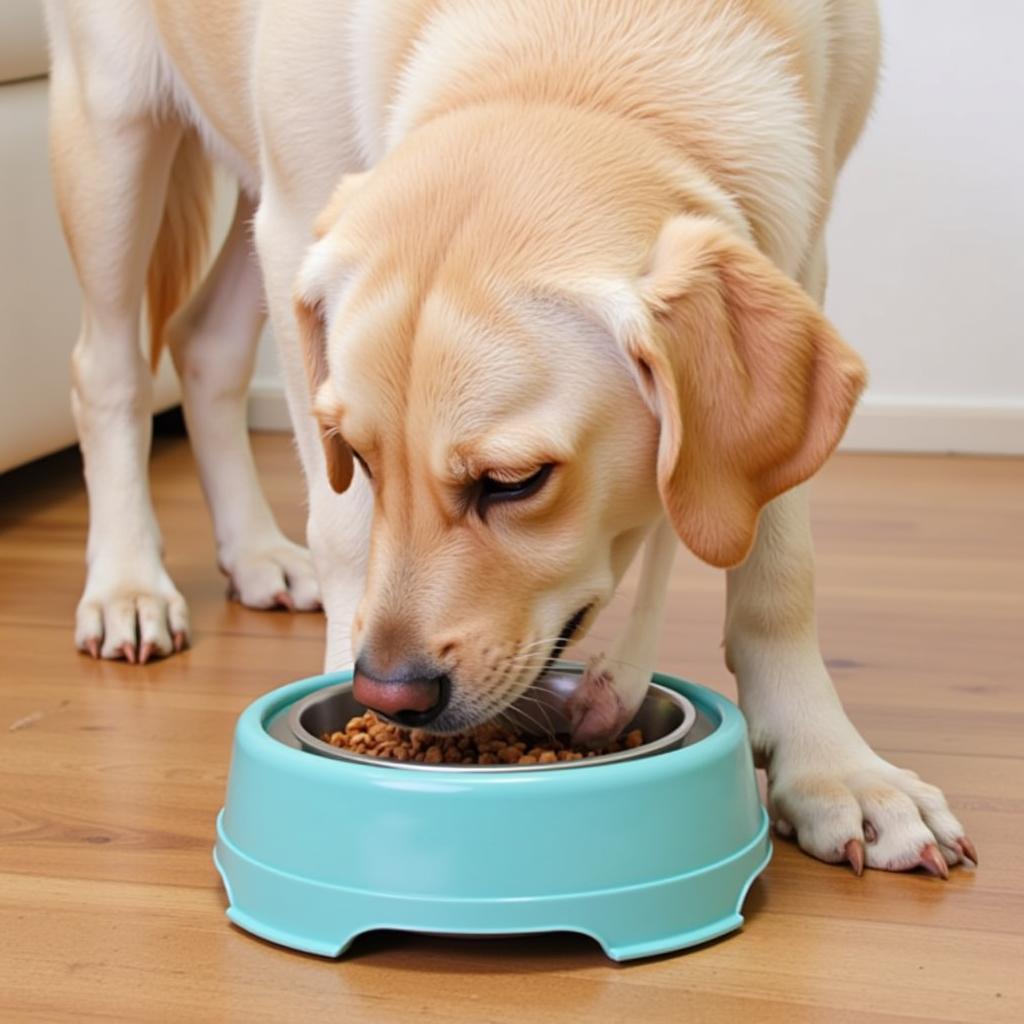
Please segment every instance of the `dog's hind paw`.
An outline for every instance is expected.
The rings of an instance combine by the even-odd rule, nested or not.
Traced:
[[[220,569],[229,579],[228,596],[251,608],[258,609],[284,608],[290,611],[312,611],[321,609],[320,590],[310,554],[307,550],[278,534],[261,543],[242,547],[229,554],[221,554]]]

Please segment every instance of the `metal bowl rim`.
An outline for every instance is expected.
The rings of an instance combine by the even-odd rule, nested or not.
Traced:
[[[656,740],[631,749],[580,760],[528,765],[508,764],[496,765],[428,764],[407,761],[402,762],[347,752],[324,741],[307,730],[301,723],[301,716],[309,706],[330,698],[336,693],[350,691],[353,685],[351,679],[315,691],[295,702],[288,711],[288,727],[305,752],[313,753],[335,760],[385,769],[404,769],[429,772],[506,774],[512,772],[542,771],[587,768],[619,762],[642,759],[677,748],[694,726],[697,718],[696,708],[688,698],[677,691],[652,680],[646,693],[654,691],[667,698],[682,710],[683,719],[677,727]],[[571,672],[581,671],[574,666],[562,665],[560,671]]]

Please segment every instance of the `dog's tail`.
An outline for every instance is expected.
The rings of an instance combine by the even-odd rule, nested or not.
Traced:
[[[169,319],[190,295],[204,267],[209,245],[209,225],[213,191],[212,168],[196,131],[190,128],[180,142],[172,164],[162,220],[147,270],[146,292],[150,342],[150,366],[155,371],[163,350],[165,329]]]

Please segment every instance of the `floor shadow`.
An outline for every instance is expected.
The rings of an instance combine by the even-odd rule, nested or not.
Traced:
[[[343,959],[391,958],[392,954],[401,954],[403,969],[437,974],[446,972],[496,974],[591,968],[595,966],[612,964],[596,940],[574,932],[555,932],[514,936],[447,936],[380,929],[356,937]]]
[[[84,486],[81,455],[76,445],[0,475],[0,530],[10,528],[67,499],[81,491]]]
[[[24,465],[0,474],[0,532],[9,528],[81,493],[84,488],[82,457],[78,446],[74,445]],[[180,408],[175,408],[153,417],[153,449],[158,450],[163,439],[185,437],[184,423]]]
[[[365,966],[375,966],[376,961],[382,969],[438,974],[510,974],[563,972],[601,967],[625,971],[716,947],[737,933],[730,933],[684,949],[622,962],[611,961],[596,940],[572,931],[503,936],[459,936],[377,929],[359,935],[339,959],[339,963],[359,961]],[[748,926],[760,910],[763,899],[755,883],[744,911]],[[262,944],[280,949],[271,943],[234,926],[234,931]],[[304,959],[323,959],[312,954],[285,950]]]

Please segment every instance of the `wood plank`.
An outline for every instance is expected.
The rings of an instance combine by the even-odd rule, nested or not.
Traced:
[[[285,681],[317,672],[323,652],[320,616],[256,613],[226,602],[214,561],[212,536],[186,444],[159,440],[153,459],[153,491],[166,536],[171,571],[191,602],[197,645],[183,656],[143,668],[89,661],[71,649],[71,617],[82,581],[86,507],[73,457],[0,478],[0,915],[0,1019],[16,1021],[153,1020],[281,1021],[331,1015],[350,1021],[551,1021],[832,1022],[1016,1021],[1024,1019],[1024,887],[1017,862],[1024,834],[1024,530],[1024,463],[1015,460],[843,455],[829,464],[815,486],[822,643],[851,715],[882,754],[943,786],[982,850],[979,871],[955,871],[950,881],[869,872],[865,878],[812,861],[784,840],[749,900],[744,931],[687,954],[616,967],[589,940],[567,935],[482,941],[381,933],[362,937],[343,961],[331,962],[278,949],[230,927],[210,853],[236,715],[256,696]],[[661,664],[734,695],[720,652],[723,576],[683,554],[675,569]],[[302,536],[301,484],[288,438],[257,437],[257,457],[272,501],[292,536]],[[632,576],[582,652],[607,644],[628,608]]]

